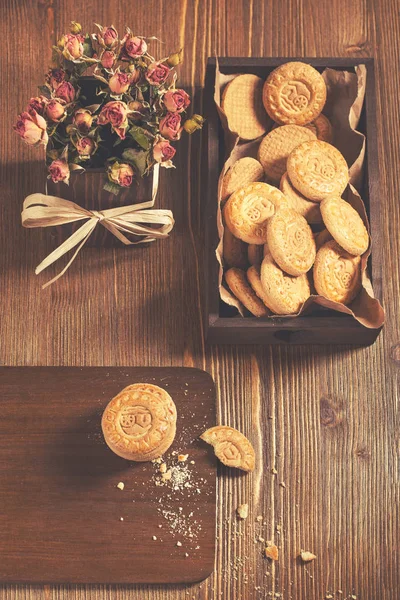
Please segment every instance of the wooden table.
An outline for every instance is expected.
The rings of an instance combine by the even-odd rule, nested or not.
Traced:
[[[1,226],[0,283],[2,310],[0,322],[0,363],[6,365],[184,365],[204,368],[214,376],[218,390],[218,422],[236,426],[253,440],[259,459],[255,474],[239,478],[222,472],[218,484],[217,556],[214,576],[198,586],[165,588],[137,587],[5,587],[0,597],[9,600],[25,598],[156,600],[210,599],[237,600],[277,597],[298,600],[318,600],[324,597],[393,600],[400,596],[400,525],[398,377],[400,362],[399,293],[399,78],[399,1],[284,0],[276,1],[200,0],[138,2],[110,0],[68,2],[61,0],[5,0],[2,4],[1,35]],[[48,232],[21,230],[20,205],[27,194],[44,189],[38,152],[23,145],[10,130],[17,111],[22,110],[42,79],[50,60],[50,47],[74,17],[87,28],[94,22],[131,25],[138,34],[155,35],[166,42],[165,52],[185,46],[185,62],[181,69],[182,83],[195,94],[194,110],[202,113],[201,89],[207,56],[375,56],[377,81],[379,156],[382,192],[381,215],[384,285],[383,299],[388,325],[373,347],[361,349],[326,347],[206,347],[202,333],[204,234],[204,193],[200,167],[203,151],[201,134],[181,142],[176,170],[164,173],[158,204],[174,211],[177,225],[171,240],[141,250],[85,250],[64,278],[44,292],[33,268],[51,249]],[[280,549],[280,561],[272,566],[262,555],[263,543],[255,541],[258,536],[276,541]],[[248,501],[251,516],[239,525],[234,516],[237,505]],[[316,553],[318,560],[304,567],[296,558],[301,548]],[[262,514],[264,526],[255,520]]]

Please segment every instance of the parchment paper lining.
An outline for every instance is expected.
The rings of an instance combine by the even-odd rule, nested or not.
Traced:
[[[366,69],[364,65],[357,65],[354,73],[326,68],[322,74],[327,86],[327,101],[323,112],[331,121],[334,131],[333,144],[341,151],[349,165],[350,183],[343,196],[358,212],[369,232],[369,225],[364,204],[358,191],[362,183],[365,151],[365,136],[356,130],[361,114],[366,89]],[[217,61],[214,99],[224,132],[224,138],[227,158],[220,175],[218,186],[218,201],[217,224],[219,236],[219,243],[216,249],[216,256],[219,263],[219,291],[222,300],[229,305],[236,307],[241,315],[245,316],[245,310],[241,303],[233,296],[223,282],[223,242],[224,228],[222,220],[221,203],[222,180],[228,169],[240,158],[246,156],[257,157],[257,150],[262,138],[246,143],[239,143],[239,136],[229,129],[227,118],[221,107],[222,88],[238,74],[228,75],[221,74]],[[348,306],[327,299],[315,294],[310,297],[296,315],[286,315],[292,318],[311,311],[315,304],[351,315],[364,326],[370,328],[380,328],[384,321],[384,311],[378,300],[374,298],[372,287],[366,268],[371,249],[370,247],[362,257],[362,289],[353,302]],[[265,318],[273,318],[279,315],[273,315]]]

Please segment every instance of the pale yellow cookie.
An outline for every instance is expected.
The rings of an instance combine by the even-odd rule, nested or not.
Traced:
[[[264,289],[262,285],[261,278],[261,269],[260,265],[252,265],[247,271],[247,278],[252,288],[256,294],[262,301],[265,304],[268,298],[265,294]]]
[[[322,141],[316,140],[314,141],[306,142],[296,147],[289,156],[287,162],[287,170],[290,181],[293,186],[308,199],[315,201],[320,201],[329,196],[336,195],[340,196],[346,187],[349,181],[349,173],[346,161],[340,152],[334,146]]]
[[[313,271],[314,284],[318,294],[330,300],[347,305],[352,301],[359,292],[361,288],[361,260],[360,256],[354,256],[350,254],[338,245],[336,241],[333,240],[328,242],[318,250]]]
[[[226,466],[238,468],[245,471],[253,471],[255,466],[255,453],[253,447],[249,441],[242,433],[235,429],[227,426],[215,426],[205,431],[200,437],[205,442],[213,446],[215,454],[220,461]]]
[[[294,124],[303,125],[311,122],[320,114],[325,104],[327,91],[325,81],[319,72],[311,66],[302,62],[288,62],[275,69],[268,77],[263,87],[263,100],[266,111],[273,120],[282,124]]]
[[[268,251],[261,266],[261,280],[264,291],[264,302],[273,313],[283,315],[295,314],[299,312],[303,304],[310,296],[310,287],[307,275],[304,274],[297,277],[291,276],[285,273],[274,261],[271,254]]]
[[[280,208],[269,221],[267,231],[267,242],[269,250],[275,262],[287,273],[294,276],[299,276],[309,271],[314,263],[316,252],[316,247],[312,231],[304,217],[303,217],[293,209],[285,208]]]
[[[317,251],[327,242],[333,239],[331,235],[327,229],[323,229],[323,230],[315,234],[314,239],[315,239],[316,247]]]
[[[268,127],[268,118],[263,107],[262,95],[264,82],[260,77],[252,74],[243,74],[237,76],[227,84],[223,92],[221,106],[227,118],[230,130],[237,133],[242,140],[252,140],[264,134]]]
[[[128,460],[143,462],[152,460],[162,455],[171,445],[175,437],[177,416],[175,404],[169,394],[163,389],[155,385],[146,383],[139,383],[128,386],[109,402],[103,414],[101,424],[106,443],[114,453]]]
[[[232,268],[225,272],[225,278],[230,290],[233,294],[254,316],[259,317],[267,316],[268,312],[262,301],[257,296],[249,284],[246,277],[246,273],[240,269]]]
[[[261,164],[255,158],[249,157],[245,157],[236,161],[230,169],[228,170],[223,179],[222,188],[222,200],[226,200],[229,196],[239,189],[257,181],[262,181],[264,177],[264,170]]]
[[[250,244],[264,244],[266,241],[266,229],[268,219],[274,214],[276,209],[283,205],[287,204],[287,200],[280,190],[266,183],[259,182],[251,184],[239,190],[232,194],[224,206],[223,213],[226,225],[234,236]]]
[[[358,212],[347,202],[339,197],[331,197],[321,201],[321,211],[324,223],[329,232],[339,245],[352,255],[361,255],[368,249],[369,241],[369,236],[366,228]]]
[[[317,139],[325,142],[332,143],[333,135],[333,131],[332,126],[329,120],[326,116],[321,113],[315,120],[304,126],[309,129],[316,135]]]
[[[259,245],[251,244],[247,246],[247,253],[248,261],[250,265],[261,265],[262,259],[263,261],[264,250],[263,245]]]
[[[223,257],[225,265],[229,267],[235,267],[243,269],[246,269],[248,265],[248,257],[247,244],[234,236],[226,226],[223,235]]]
[[[280,189],[289,201],[290,206],[303,216],[309,224],[318,224],[322,222],[322,218],[319,203],[310,201],[306,198],[292,186],[287,173],[284,173],[280,182]]]
[[[285,125],[280,127],[275,128],[264,137],[259,147],[258,154],[258,158],[264,169],[266,175],[270,181],[279,182],[282,176],[286,171],[286,167],[287,159],[292,150],[302,143],[308,141],[317,139],[314,133],[308,129],[295,125]]]

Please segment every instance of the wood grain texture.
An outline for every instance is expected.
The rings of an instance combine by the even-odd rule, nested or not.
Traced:
[[[0,362],[12,365],[181,365],[205,367],[218,383],[218,422],[238,427],[249,436],[259,451],[260,461],[253,475],[237,475],[220,468],[218,494],[217,554],[214,575],[204,583],[192,586],[111,588],[107,586],[5,587],[0,592],[1,599],[83,600],[88,598],[126,600],[250,600],[280,594],[287,600],[322,600],[329,593],[338,598],[397,600],[400,595],[400,518],[398,381],[400,365],[399,284],[400,263],[399,106],[399,2],[388,0],[320,1],[184,0],[173,5],[165,0],[144,3],[110,0],[67,2],[63,0],[5,0],[2,5],[0,69],[2,95],[0,129],[2,191],[0,276],[1,280]],[[158,205],[174,211],[177,223],[172,239],[138,251],[89,249],[80,256],[66,277],[44,293],[33,273],[34,266],[52,249],[47,232],[21,231],[19,212],[24,195],[40,190],[44,180],[38,169],[38,153],[23,146],[10,130],[16,111],[21,110],[41,79],[50,58],[46,49],[75,17],[89,27],[92,22],[132,24],[140,34],[153,34],[167,42],[168,50],[185,45],[185,62],[181,70],[182,84],[195,95],[193,110],[202,112],[201,89],[207,56],[373,56],[376,60],[379,168],[382,188],[381,219],[382,235],[383,303],[387,314],[386,328],[372,347],[361,349],[321,347],[205,347],[202,335],[204,237],[204,201],[201,134],[180,143],[176,170],[165,174]],[[257,536],[277,541],[281,559],[272,566],[262,555],[263,543],[254,541]],[[243,524],[236,521],[234,511],[240,502],[250,502],[250,516]],[[317,561],[302,566],[296,558],[301,548],[316,553]],[[257,515],[263,515],[262,526],[255,520]]]

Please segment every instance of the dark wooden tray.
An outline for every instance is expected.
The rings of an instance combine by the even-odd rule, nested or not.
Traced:
[[[218,180],[225,158],[223,133],[213,98],[215,80],[216,58],[208,58],[205,85],[205,112],[207,120],[208,176],[206,235],[206,244],[208,251],[206,270],[207,299],[206,320],[207,342],[217,344],[338,344],[371,345],[376,339],[381,329],[367,329],[350,316],[326,309],[319,310],[314,314],[295,318],[279,317],[261,320],[254,317],[242,317],[233,309],[220,300],[218,289],[218,265],[215,255],[215,250],[218,243],[217,218],[217,192]],[[377,150],[374,60],[369,58],[304,58],[303,60],[321,71],[327,67],[353,71],[355,65],[364,64],[367,69],[366,95],[358,129],[366,135],[367,141],[363,186],[361,192],[369,216],[373,249],[369,261],[368,269],[376,297],[381,298],[381,259],[379,191],[379,180]],[[283,63],[300,58],[224,58],[218,58],[220,70],[226,74],[247,72],[257,74],[265,79],[272,70]]]
[[[211,375],[199,370],[188,368],[126,368],[6,367],[0,369],[1,411],[0,432],[0,582],[29,583],[185,583],[202,580],[212,572],[214,564],[216,466],[212,448],[197,438],[203,430],[215,424],[215,390]],[[112,454],[101,436],[100,419],[107,402],[126,385],[140,381],[154,383],[166,389],[176,402],[178,415],[176,440],[166,456],[175,451],[189,454],[187,467],[191,486],[173,491],[171,486],[156,486],[153,479],[158,467],[150,463],[132,463]],[[122,492],[115,486],[121,481],[126,484]],[[172,511],[169,520],[159,510]]]

